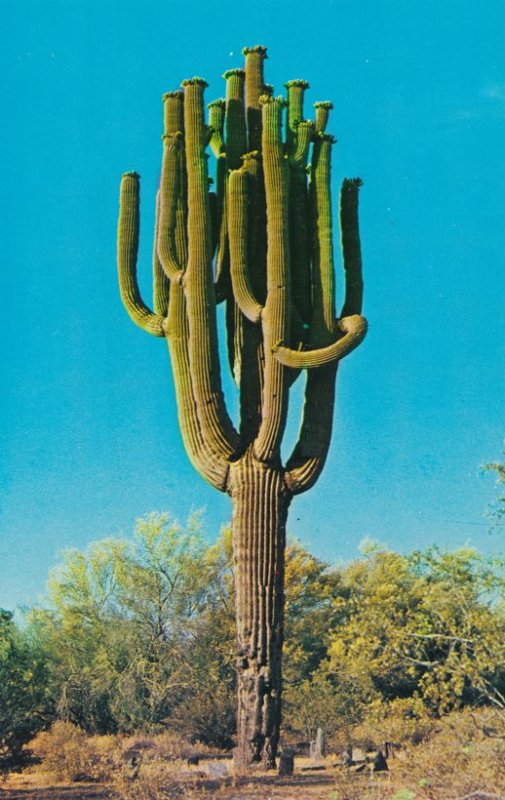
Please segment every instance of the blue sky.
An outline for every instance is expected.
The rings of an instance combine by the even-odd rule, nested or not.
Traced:
[[[305,77],[311,84],[309,102],[330,98],[335,104],[331,129],[339,139],[334,162],[335,188],[344,176],[362,176],[361,223],[369,336],[340,368],[333,442],[327,466],[315,489],[293,502],[288,530],[318,554],[331,560],[353,558],[360,540],[369,535],[403,551],[435,542],[453,548],[468,542],[490,553],[502,547],[497,535],[490,535],[483,514],[494,493],[492,478],[479,475],[480,464],[500,457],[504,435],[505,361],[504,335],[505,165],[503,154],[505,115],[505,63],[503,57],[505,6],[502,1],[432,0],[416,3],[403,0],[321,0],[316,4],[260,0],[242,10],[239,3],[159,0],[3,0],[0,57],[3,101],[1,215],[3,226],[1,282],[2,320],[0,607],[33,602],[43,590],[48,571],[62,549],[131,530],[136,517],[152,510],[167,510],[183,521],[191,510],[204,507],[209,538],[230,518],[229,500],[206,485],[189,465],[179,435],[166,346],[134,327],[121,307],[116,283],[115,240],[120,173],[135,168],[142,176],[142,285],[148,288],[154,194],[160,169],[161,95],[192,75],[206,76],[208,101],[223,94],[222,72],[241,63],[242,45],[268,45],[267,78],[279,90],[287,79]],[[290,431],[293,439],[299,414],[295,396]]]

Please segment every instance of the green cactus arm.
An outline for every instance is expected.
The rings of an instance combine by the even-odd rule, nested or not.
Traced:
[[[296,148],[292,157],[292,163],[301,169],[306,170],[309,148],[313,138],[314,124],[311,120],[303,120],[297,125],[296,130],[297,141]]]
[[[258,45],[257,46],[244,48],[242,52],[245,57],[246,95],[246,115],[248,139],[248,151],[258,150],[261,148],[262,128],[262,115],[260,101],[260,96],[265,93],[264,76],[264,61],[267,57],[267,51],[264,46]]]
[[[308,82],[301,79],[289,80],[285,85],[288,92],[288,107],[286,133],[286,141],[289,154],[293,153],[297,145],[297,131],[299,123],[304,119],[303,105],[305,92],[309,87]]]
[[[316,112],[315,128],[317,132],[324,132],[326,129],[329,117],[329,113],[333,108],[333,104],[329,101],[317,101],[314,105]]]
[[[211,253],[213,257],[219,241],[220,223],[220,214],[219,201],[216,192],[209,192],[209,205],[211,224]]]
[[[313,314],[310,335],[311,347],[318,348],[330,344],[334,340],[335,306],[335,282],[333,256],[332,210],[330,185],[331,171],[331,152],[334,138],[322,132],[316,139],[314,146],[311,182],[311,205],[314,231],[312,245]]]
[[[262,315],[262,327],[265,346],[265,360],[262,408],[262,421],[254,446],[255,455],[260,461],[269,462],[279,459],[280,444],[286,421],[288,382],[284,366],[273,356],[272,347],[277,341],[285,341],[289,333],[290,317],[289,235],[288,228],[289,198],[289,184],[288,167],[281,135],[283,100],[263,96],[263,124],[262,143],[267,215],[267,298]]]
[[[217,452],[227,459],[235,452],[238,442],[238,437],[227,413],[222,392],[218,354],[216,316],[211,253],[210,215],[208,189],[207,159],[205,149],[207,138],[207,129],[204,123],[203,94],[206,83],[200,79],[192,79],[183,83],[185,95],[184,113],[188,194],[188,261],[184,279],[184,285],[189,325],[189,356],[193,385],[193,391],[203,436]]]
[[[287,485],[295,495],[311,488],[317,480],[324,466],[331,438],[336,374],[338,361],[308,371],[302,422],[299,439],[290,458],[287,463],[285,477]],[[346,179],[343,183],[340,197],[342,246],[344,269],[346,276],[346,297],[344,308],[348,308],[350,316],[360,314],[362,305],[362,295],[361,262],[358,221],[358,192],[361,185],[360,179]]]
[[[227,221],[227,202],[226,195],[220,206],[220,212],[219,216],[220,220],[219,231],[215,264],[215,290],[216,302],[220,303],[230,298],[231,294],[231,284],[229,254],[228,226]]]
[[[260,151],[251,151],[242,156],[243,168],[248,177],[247,184],[247,198],[249,257],[248,272],[254,294],[260,304],[264,305],[267,292],[267,268],[266,264],[267,250],[267,232],[266,203],[262,157]]]
[[[172,280],[181,278],[185,264],[180,262],[178,258],[175,238],[176,234],[177,212],[181,192],[180,153],[183,147],[183,136],[181,132],[170,134],[165,134],[163,138],[164,151],[163,156],[160,189],[160,215],[157,248],[159,260],[166,275]]]
[[[244,451],[257,435],[261,419],[261,404],[263,381],[264,352],[261,326],[249,319],[240,309],[240,304],[250,303],[251,317],[259,320],[262,305],[256,300],[257,292],[266,293],[265,257],[261,258],[265,242],[264,229],[261,225],[261,214],[265,215],[264,200],[261,206],[261,164],[258,151],[253,151],[242,155],[243,166],[240,171],[241,177],[235,187],[232,172],[229,181],[228,195],[230,214],[230,249],[232,277],[235,281],[234,299],[227,304],[232,307],[227,315],[229,330],[229,350],[234,377],[239,387],[240,407],[240,430],[241,450]],[[231,196],[238,188],[240,195],[236,209],[239,213],[238,227],[231,222],[231,215],[235,213],[235,204]],[[235,263],[242,255],[248,256],[240,267],[238,276]],[[239,253],[235,254],[237,244]],[[247,190],[246,196],[241,193]]]
[[[164,113],[163,158],[160,185],[160,214],[157,244],[158,257],[165,273],[171,280],[180,279],[187,260],[187,247],[185,226],[186,204],[186,185],[184,150],[184,97],[182,91],[179,90],[163,94]]]
[[[183,111],[184,95],[182,89],[177,90],[165,93],[162,98],[164,110],[164,130],[165,134],[175,133],[184,131],[184,115]]]
[[[187,180],[184,145],[178,149],[178,164],[177,168],[179,177],[179,189],[177,193],[177,197],[175,213],[175,252],[177,261],[184,269],[187,264],[188,260],[187,202]]]
[[[247,151],[247,136],[244,99],[245,72],[242,68],[228,70],[223,76],[226,81],[226,108],[225,125],[227,169],[236,169],[240,167],[241,156]]]
[[[310,489],[316,482],[324,467],[330,445],[333,422],[333,418],[335,391],[335,383],[338,361],[308,372],[301,428],[298,442],[286,464],[285,475],[285,481],[292,494],[299,494]]]
[[[254,323],[259,322],[263,306],[255,299],[248,274],[248,230],[247,207],[247,174],[245,169],[232,171],[229,176],[228,193],[229,200],[228,209],[229,222],[228,223],[230,248],[230,258],[231,274],[234,297],[240,309],[247,319]]]
[[[227,220],[225,229],[227,234],[226,249],[227,259],[224,265],[229,268],[230,284],[227,299],[227,311],[226,315],[229,359],[235,381],[239,387],[243,387],[245,381],[249,384],[249,393],[254,396],[257,392],[258,376],[254,374],[256,360],[253,355],[258,338],[246,323],[247,316],[257,320],[259,309],[255,302],[246,264],[244,260],[246,243],[250,238],[250,223],[253,222],[254,207],[250,209],[253,213],[247,213],[249,222],[246,217],[245,203],[240,204],[236,210],[230,192],[235,193],[237,187],[230,189],[231,171],[239,168],[247,146],[247,134],[244,97],[245,81],[246,77],[243,69],[228,70],[224,75],[226,82],[226,113],[225,122],[227,179],[225,183],[225,200],[224,204]],[[252,418],[247,403],[241,405],[241,439],[250,437],[252,428],[245,421]],[[236,215],[238,224],[241,216],[246,226],[235,230],[229,220]],[[248,361],[252,359],[252,363],[245,363],[245,373],[243,367],[244,352]],[[249,265],[253,254],[249,251]]]
[[[345,279],[345,297],[341,315],[343,317],[355,314],[360,314],[362,309],[363,293],[362,263],[359,231],[358,210],[358,195],[362,182],[360,178],[345,179],[342,184],[340,200],[341,238]]]
[[[342,359],[355,349],[364,339],[367,329],[367,322],[365,318],[359,315],[354,315],[337,320],[337,326],[344,335],[335,342],[325,347],[312,350],[300,351],[290,349],[282,346],[274,347],[273,351],[278,361],[286,366],[294,368],[316,368]]]
[[[266,295],[266,212],[262,179],[262,172],[261,155],[259,151],[252,151],[242,155],[242,171],[246,175],[247,205],[246,204],[248,222],[247,229],[249,262],[248,271],[253,291],[256,296],[264,299]]]
[[[155,226],[152,261],[153,283],[153,303],[155,313],[165,317],[167,316],[169,304],[170,282],[161,266],[158,255],[157,248],[159,225],[160,192],[158,191],[156,197],[156,207]]]
[[[243,339],[241,351],[240,390],[240,433],[242,450],[246,449],[248,445],[252,443],[256,437],[261,423],[261,410],[263,387],[264,351],[261,326],[253,323],[246,319],[242,319],[242,335]]]
[[[219,450],[213,449],[202,434],[198,414],[197,405],[194,397],[188,348],[189,330],[184,289],[180,283],[174,282],[172,286],[168,320],[166,326],[168,343],[175,381],[175,390],[180,428],[187,453],[196,470],[213,486],[221,491],[225,491],[228,471],[228,463]]]
[[[223,137],[225,114],[226,101],[221,98],[208,104],[209,114],[209,125],[211,132],[210,146],[216,158],[225,153],[225,146]]]
[[[224,214],[226,185],[226,149],[224,141],[224,126],[226,102],[223,98],[208,103],[209,115],[209,125],[211,133],[210,147],[216,159],[216,200],[210,197],[212,221],[213,253],[217,250],[216,265],[216,298],[218,302],[223,301],[229,292],[229,277],[227,260],[228,256],[227,249],[227,221]]]
[[[163,323],[164,319],[162,315],[153,313],[141,298],[137,280],[136,267],[138,252],[139,228],[139,175],[133,171],[123,175],[120,188],[120,203],[117,240],[117,257],[120,294],[124,306],[132,321],[153,336],[164,337]]]
[[[295,124],[296,134],[296,148],[290,160],[290,184],[289,217],[291,265],[293,306],[303,323],[308,324],[312,317],[312,280],[311,276],[309,210],[306,167],[309,149],[313,134],[314,124],[308,120]]]
[[[226,205],[227,163],[224,135],[226,100],[222,98],[213,101],[208,104],[209,114],[209,125],[211,133],[210,144],[211,149],[216,159],[216,192],[217,198],[216,211],[217,241],[216,246],[215,289],[217,302],[223,302],[230,294],[229,256]]]
[[[264,63],[267,56],[267,49],[261,45],[243,48],[245,59],[245,98],[248,141],[248,152],[243,157],[244,166],[250,177],[248,183],[249,247],[249,271],[252,287],[259,302],[264,304],[266,296],[266,202],[261,153],[262,143],[262,105],[259,98],[268,93],[264,81]]]

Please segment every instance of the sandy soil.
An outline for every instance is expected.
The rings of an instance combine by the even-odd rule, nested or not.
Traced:
[[[185,765],[182,772],[173,775],[184,788],[184,796],[197,800],[278,800],[329,800],[334,797],[336,772],[329,764],[324,771],[301,771],[299,766],[292,777],[279,778],[276,774],[260,775],[234,779],[230,777],[223,780],[202,777],[202,771],[199,767],[188,769]],[[0,785],[0,800],[107,800],[109,796],[109,789],[106,785],[88,784],[67,784],[43,785],[45,776],[41,774],[20,773],[11,775]],[[140,784],[138,800],[143,800]]]

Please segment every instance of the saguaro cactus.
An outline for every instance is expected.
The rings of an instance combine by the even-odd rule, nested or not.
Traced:
[[[286,84],[288,98],[274,97],[263,76],[265,47],[245,48],[245,68],[225,72],[226,98],[210,103],[208,125],[203,114],[205,81],[198,77],[182,82],[183,89],[163,95],[165,124],[161,180],[157,199],[153,262],[154,294],[153,311],[141,300],[136,275],[139,223],[139,176],[132,172],[122,176],[118,233],[119,284],[123,302],[132,320],[149,333],[167,339],[174,373],[180,427],[191,462],[209,483],[231,496],[236,598],[238,698],[238,758],[244,765],[262,760],[267,767],[275,764],[281,716],[281,666],[285,532],[287,512],[292,497],[313,487],[323,467],[331,436],[337,363],[363,340],[367,323],[361,315],[362,297],[361,262],[357,214],[359,179],[343,180],[340,211],[345,290],[343,312],[336,318],[330,180],[330,160],[334,140],[326,131],[331,102],[316,103],[315,123],[303,118],[303,96],[309,84],[297,79]],[[240,393],[240,418],[237,430],[228,416],[222,392],[217,342],[216,303],[226,303],[227,345],[231,369]],[[286,465],[281,464],[280,447],[285,427],[290,386],[304,368],[307,372],[304,409],[298,441]],[[216,155],[215,192],[209,189],[207,146]]]

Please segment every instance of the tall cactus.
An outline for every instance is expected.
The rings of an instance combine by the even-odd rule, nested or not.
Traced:
[[[184,80],[181,90],[164,95],[163,161],[157,201],[153,261],[154,291],[153,312],[141,299],[136,276],[139,223],[139,176],[132,172],[122,176],[118,233],[119,282],[122,300],[132,320],[149,333],[167,339],[174,373],[179,421],[186,449],[194,466],[209,483],[231,496],[236,599],[238,699],[238,758],[242,764],[275,764],[281,717],[281,656],[283,633],[283,590],[286,517],[291,498],[313,486],[324,466],[331,435],[337,363],[363,340],[367,323],[361,315],[362,297],[361,261],[357,215],[359,179],[343,180],[340,212],[345,291],[342,314],[336,318],[330,180],[331,151],[335,140],[326,131],[331,102],[316,103],[315,123],[303,118],[303,99],[308,83],[297,79],[286,84],[287,99],[272,96],[272,88],[264,84],[265,47],[244,48],[245,68],[225,72],[226,98],[210,103],[208,125],[204,113],[204,79]],[[228,415],[222,393],[217,341],[216,303],[226,303],[227,345],[231,370],[240,392],[240,419],[237,431]],[[289,388],[302,369],[307,369],[303,414],[298,442],[284,467],[281,462],[280,447],[286,423]],[[209,189],[207,146],[216,157],[215,192]]]

